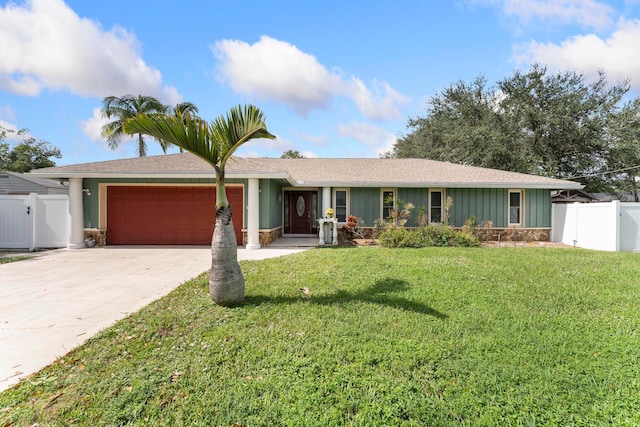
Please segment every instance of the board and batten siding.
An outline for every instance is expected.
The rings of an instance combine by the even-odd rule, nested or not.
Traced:
[[[551,203],[550,190],[536,189],[529,189],[525,191],[525,217],[526,227],[535,228],[544,228],[551,227]]]
[[[446,195],[452,198],[449,223],[458,227],[462,226],[471,215],[475,216],[478,224],[488,220],[492,221],[494,227],[504,228],[508,226],[508,189],[455,188],[446,190]],[[525,228],[547,228],[551,226],[551,210],[550,191],[541,189],[526,189],[524,193],[524,212]]]
[[[449,223],[454,226],[460,227],[464,225],[468,218],[473,215],[479,224],[485,221],[491,220],[494,227],[507,227],[508,195],[508,190],[504,189],[459,188],[451,188],[446,190],[445,198],[451,196],[452,204],[449,210]]]
[[[259,228],[262,229],[270,229],[282,226],[283,224],[283,200],[282,196],[283,188],[283,183],[270,180],[260,179],[260,205]]]
[[[366,226],[371,226],[376,218],[380,217],[380,188],[351,188],[349,192],[350,197],[348,213],[364,220]]]
[[[472,214],[480,225],[483,221],[491,220],[494,227],[504,228],[508,226],[508,195],[509,189],[485,188],[444,188],[444,196],[452,198],[452,205],[450,209],[449,224],[460,228]],[[551,226],[551,210],[550,191],[541,189],[526,189],[524,193],[524,213],[525,227],[532,228],[547,228]],[[371,226],[375,220],[381,216],[381,188],[350,188],[350,214],[363,219],[366,226]],[[410,227],[417,226],[417,218],[420,207],[424,206],[428,213],[430,188],[397,188],[397,198],[405,203],[411,202],[414,206],[410,219],[406,225]]]
[[[428,212],[429,202],[429,189],[421,188],[398,188],[397,198],[404,203],[412,203],[414,206],[406,226],[411,227],[416,227],[419,225],[418,220],[419,211],[422,206],[427,210],[424,212]]]

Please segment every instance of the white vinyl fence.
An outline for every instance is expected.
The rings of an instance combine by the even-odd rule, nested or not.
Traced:
[[[68,195],[39,195],[32,193],[28,195],[0,195],[0,248],[21,249],[35,250],[39,248],[51,248],[66,247],[69,240],[70,226],[69,200]]]
[[[553,204],[552,211],[552,220],[551,241],[572,245],[583,248],[610,251],[625,251],[640,252],[640,203],[622,203],[618,201],[604,203],[589,203]]]

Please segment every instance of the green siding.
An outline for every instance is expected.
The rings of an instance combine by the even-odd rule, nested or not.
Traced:
[[[350,188],[350,195],[349,214],[363,219],[366,226],[371,226],[376,218],[380,218],[381,206],[381,190],[378,188]]]
[[[449,223],[457,227],[462,226],[469,217],[473,215],[479,224],[485,221],[491,220],[494,227],[506,227],[507,223],[508,197],[507,199],[508,189],[456,188],[445,190],[445,197],[451,197],[452,201],[452,205],[449,212]]]
[[[535,189],[529,189],[525,191],[525,221],[526,227],[530,227],[534,228],[541,227],[551,227],[551,207],[550,192],[549,190]]]
[[[479,224],[490,219],[495,227],[508,227],[508,189],[446,189],[446,195],[451,197],[453,202],[450,212],[449,222],[455,226],[462,226],[471,215],[475,216]],[[524,192],[525,214],[525,227],[537,228],[551,226],[551,211],[550,190],[529,189]]]
[[[506,227],[508,219],[508,189],[448,189],[447,194],[453,198],[452,212],[450,222],[454,225],[459,226],[463,225],[470,215],[474,215],[479,223],[490,219],[495,227]],[[549,190],[532,189],[524,191],[525,216],[525,227],[550,227],[551,209],[550,194]]]
[[[411,227],[418,226],[418,217],[420,208],[423,206],[428,213],[429,193],[428,189],[422,188],[398,188],[397,198],[404,203],[412,203],[414,206],[406,226]]]
[[[272,180],[268,180],[260,179],[260,213],[259,228],[264,229],[269,229],[282,226],[282,211],[283,207],[282,198],[282,185],[279,183]]]
[[[452,203],[450,210],[449,224],[458,227],[462,226],[469,217],[473,215],[479,224],[490,219],[494,227],[508,227],[508,189],[458,188],[447,188],[445,192],[445,197],[451,197]],[[350,214],[362,218],[368,226],[372,225],[375,219],[380,218],[381,206],[381,188],[350,188]],[[530,189],[525,191],[525,227],[550,227],[551,215],[550,190]],[[415,206],[407,226],[416,226],[419,209],[422,205],[428,209],[429,197],[429,188],[398,188],[397,193],[398,199],[406,203],[410,202]]]

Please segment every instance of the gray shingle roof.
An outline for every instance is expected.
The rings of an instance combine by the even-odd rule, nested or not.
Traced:
[[[68,194],[68,188],[56,181],[37,177],[31,175],[5,171],[0,171],[0,194],[27,194],[31,193],[44,194]]]
[[[286,179],[293,186],[316,187],[326,186],[375,187],[468,187],[574,189],[583,188],[580,183],[531,175],[422,159],[335,158],[288,159],[260,158],[245,158],[235,157],[227,165],[226,174],[227,178],[263,178]],[[30,174],[49,178],[92,177],[98,178],[158,177],[211,177],[214,173],[213,168],[203,160],[189,153],[174,154],[79,164],[33,170]]]

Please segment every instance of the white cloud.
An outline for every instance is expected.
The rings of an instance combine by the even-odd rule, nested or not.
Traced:
[[[297,133],[297,136],[301,139],[305,141],[309,142],[316,146],[321,147],[326,146],[328,143],[328,139],[326,135],[314,135],[306,133]]]
[[[177,92],[173,87],[163,87],[160,71],[147,65],[140,56],[140,46],[134,34],[118,26],[104,32],[99,23],[80,17],[61,0],[28,0],[23,7],[10,2],[0,10],[0,89],[21,95],[36,96],[44,89],[57,90],[66,90],[79,95],[101,97],[114,94],[141,93],[158,97],[169,104],[180,101]]]
[[[101,108],[93,108],[93,116],[85,121],[80,121],[79,124],[84,134],[94,141],[102,141],[103,139],[101,136],[101,128],[110,121],[109,119],[103,118],[101,114]]]
[[[372,93],[359,79],[353,78],[351,82],[352,91],[351,95],[359,108],[368,119],[375,120],[381,120],[389,118],[396,119],[400,119],[402,116],[397,106],[404,105],[409,99],[395,91],[387,82],[374,82],[374,89],[375,93]]]
[[[352,122],[347,125],[340,125],[338,129],[340,135],[345,137],[352,138],[368,146],[379,156],[392,150],[397,138],[392,133],[373,125],[366,123]]]
[[[292,44],[263,35],[260,40],[252,45],[238,40],[220,40],[211,47],[219,62],[220,78],[231,86],[236,92],[266,100],[285,103],[299,114],[305,116],[312,110],[328,108],[336,96],[346,96],[352,98],[364,116],[373,120],[379,120],[400,117],[399,107],[407,100],[385,83],[376,84],[375,95],[357,78],[346,80],[335,71],[330,71],[313,56],[300,50]]]
[[[466,4],[473,5],[492,6],[500,8],[505,16],[514,18],[523,25],[535,25],[541,22],[563,24],[572,24],[576,23],[584,27],[600,31],[606,29],[613,23],[612,16],[614,12],[613,8],[604,2],[595,0],[467,0]]]
[[[238,151],[236,154],[241,157],[250,158],[258,158],[263,157],[256,151],[248,151],[244,152]]]
[[[8,106],[4,106],[0,105],[0,120],[4,119],[12,121],[16,121],[17,117],[15,113],[11,107],[7,105]]]
[[[79,121],[79,125],[83,133],[105,151],[110,152],[114,151],[108,145],[105,139],[101,135],[101,128],[111,120],[101,117],[101,108],[94,108],[92,117],[84,121]],[[137,137],[135,136],[124,135],[120,143],[115,151],[125,156],[130,156],[132,153],[132,146],[129,142],[137,142]],[[155,141],[149,144],[149,138],[146,139],[149,150],[153,150],[153,146]]]
[[[629,78],[633,87],[640,90],[640,57],[637,53],[640,46],[640,20],[620,21],[616,30],[606,39],[593,34],[575,36],[559,44],[532,42],[526,45],[517,46],[514,52],[514,60],[520,64],[537,62],[555,69],[575,70],[589,76],[597,76],[598,70],[603,70],[610,81],[617,82]]]
[[[612,17],[613,9],[608,5],[602,2],[594,0],[504,0],[504,13],[510,16],[514,16],[527,23],[531,23],[532,21],[545,20],[557,21],[561,23],[577,23],[585,27],[598,30],[602,30],[608,27],[612,24]]]
[[[283,139],[276,135],[276,139],[266,139],[262,138],[249,140],[238,149],[238,155],[245,157],[263,157],[264,155],[258,155],[258,153],[279,153],[278,156],[290,149],[294,149],[294,145],[291,141]]]

